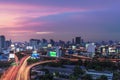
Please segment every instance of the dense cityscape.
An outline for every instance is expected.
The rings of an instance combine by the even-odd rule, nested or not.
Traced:
[[[66,42],[61,40],[57,41],[55,41],[52,39],[48,40],[44,39],[30,39],[29,41],[23,42],[13,42],[10,40],[6,40],[6,36],[2,35],[0,37],[0,64],[0,70],[1,80],[119,80],[120,78],[120,42],[118,41],[111,41],[111,40],[107,42],[103,41],[99,42],[85,42],[83,41],[85,40],[80,37],[76,37],[71,40]]]
[[[0,80],[120,80],[120,21],[120,0],[0,0]]]

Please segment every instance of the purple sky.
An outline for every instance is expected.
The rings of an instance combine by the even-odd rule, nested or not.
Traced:
[[[0,33],[1,35],[5,35],[7,39],[11,39],[14,41],[23,41],[28,40],[31,38],[35,38],[39,39],[44,38],[48,39],[52,38],[56,40],[70,40],[76,36],[80,36],[87,41],[89,40],[92,41],[111,40],[120,40],[120,0],[0,0]]]

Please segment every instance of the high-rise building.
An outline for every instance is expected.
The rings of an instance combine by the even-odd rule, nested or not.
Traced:
[[[46,39],[42,39],[42,43],[45,44],[47,43],[47,40]]]
[[[93,57],[94,57],[95,53],[95,49],[96,47],[95,43],[88,43],[90,44],[86,44],[86,49],[89,54],[90,52],[90,56]]]
[[[4,48],[5,46],[5,36],[1,35],[0,38],[0,49]]]
[[[75,44],[74,37],[72,40],[72,44]]]
[[[50,39],[50,45],[51,43],[53,47],[55,45],[55,41],[52,39]]]
[[[41,40],[35,39],[30,39],[30,46],[34,47],[33,48],[33,49],[37,49],[39,45],[40,41]]]
[[[76,37],[75,40],[76,45],[77,44],[81,44],[81,37]]]
[[[12,43],[11,40],[7,40],[6,42],[5,40],[5,46],[3,47],[7,48],[10,47],[11,43]]]
[[[57,45],[56,49],[57,57],[61,57],[62,51]]]

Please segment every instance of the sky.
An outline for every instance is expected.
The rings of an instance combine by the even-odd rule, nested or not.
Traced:
[[[120,0],[0,0],[0,35],[5,35],[7,39],[11,39],[13,41],[27,41],[31,38],[40,39],[44,38],[48,39],[63,40],[67,41],[68,40],[73,40],[71,39],[77,36],[81,36],[84,40],[88,41],[92,41],[111,40],[120,40]]]

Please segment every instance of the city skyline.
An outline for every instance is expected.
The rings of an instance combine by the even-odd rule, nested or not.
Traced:
[[[115,1],[111,0],[105,0],[107,1],[102,0],[98,1],[94,0],[93,1],[85,0],[86,1],[74,0],[68,1],[62,0],[58,1],[54,0],[25,0],[27,1],[21,0],[1,0],[0,3],[0,17],[1,15],[0,22],[0,35],[5,35],[7,39],[10,39],[14,41],[27,41],[31,38],[43,39],[41,38],[60,40],[60,39],[65,40],[70,40],[75,37],[78,36],[82,36],[83,39],[88,41],[92,41],[111,40],[120,40],[119,35],[120,33],[119,28],[120,30],[120,25],[119,20],[120,20],[119,16],[120,12],[119,8],[120,6],[120,1],[118,0]]]

